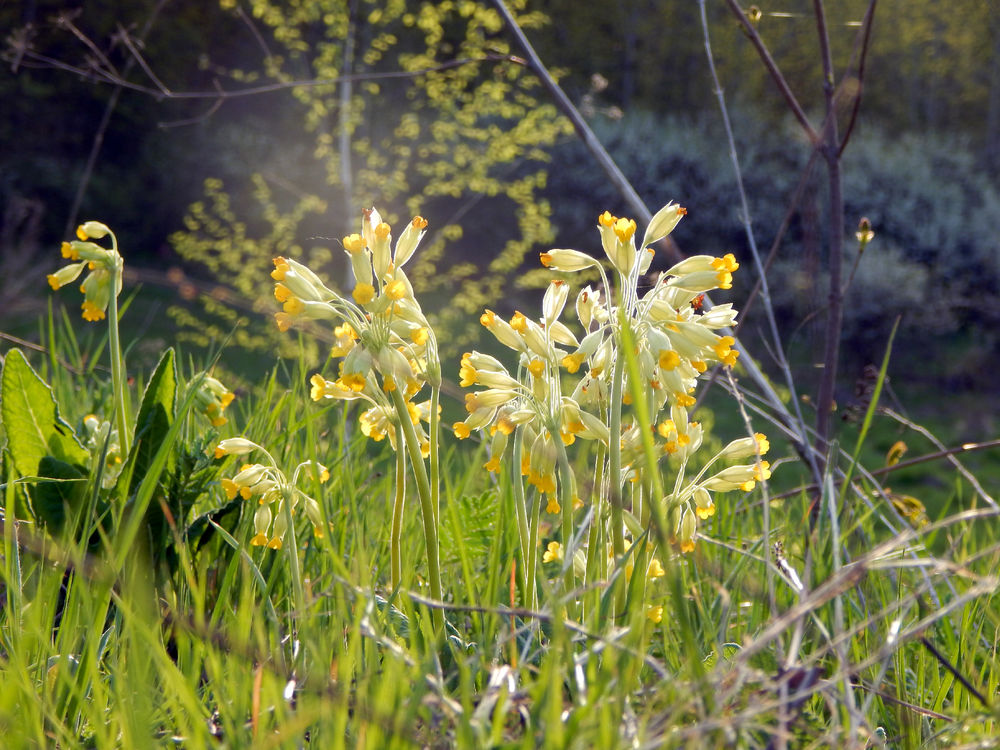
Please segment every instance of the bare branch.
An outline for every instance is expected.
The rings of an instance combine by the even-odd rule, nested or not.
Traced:
[[[786,102],[805,132],[811,143],[815,144],[819,142],[819,136],[812,126],[780,70],[754,26],[735,0],[724,0],[734,15],[738,19],[751,42],[757,50],[759,55]]]
[[[156,75],[152,70],[139,51],[137,46],[128,33],[126,29],[119,24],[118,28],[119,32],[117,38],[120,38],[131,54],[133,59],[135,60],[150,79],[163,94],[169,96],[170,91]]]
[[[857,79],[858,87],[853,99],[851,115],[840,144],[838,156],[842,155],[854,129],[859,111],[861,102],[864,83],[865,68],[870,42],[876,4],[878,0],[871,0],[862,23],[862,30],[859,35],[860,49]]]
[[[25,49],[23,59],[35,61],[41,64],[30,67],[50,67],[73,73],[87,80],[111,85],[151,96],[157,100],[192,100],[240,98],[284,91],[297,88],[335,85],[346,82],[370,81],[417,78],[423,75],[469,65],[487,62],[526,65],[525,61],[518,56],[492,53],[483,56],[457,59],[413,71],[393,71],[351,74],[331,78],[282,81],[239,89],[228,89],[220,88],[214,91],[164,91],[127,80],[115,73],[96,67],[80,67]]]

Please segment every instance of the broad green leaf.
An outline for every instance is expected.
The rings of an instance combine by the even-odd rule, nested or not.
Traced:
[[[76,466],[50,456],[43,456],[39,466],[39,478],[32,492],[32,505],[36,519],[43,523],[52,535],[58,536],[65,527],[67,520],[74,519],[85,501],[86,474]]]
[[[22,476],[33,476],[42,474],[39,467],[44,457],[49,456],[69,464],[88,466],[89,454],[77,438],[72,428],[59,416],[59,409],[51,389],[36,373],[19,349],[12,349],[6,354],[0,386],[0,414],[8,441],[8,446],[17,472]]]
[[[132,464],[130,494],[134,492],[150,467],[152,460],[167,434],[174,419],[176,401],[177,375],[175,358],[173,349],[167,349],[163,354],[144,392],[136,422],[132,452],[129,460]],[[172,454],[168,459],[168,469],[173,465]]]

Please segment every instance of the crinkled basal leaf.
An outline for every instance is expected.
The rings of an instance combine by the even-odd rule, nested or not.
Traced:
[[[42,474],[40,466],[43,459],[49,456],[71,465],[86,467],[89,462],[89,454],[76,436],[71,426],[60,417],[58,405],[50,388],[36,373],[19,349],[11,349],[5,358],[0,389],[0,413],[15,468],[20,476],[37,476]]]
[[[174,418],[176,403],[177,373],[174,353],[173,349],[166,349],[145,389],[137,418],[132,455],[128,458],[132,464],[132,483],[130,494],[138,487],[169,430]],[[168,458],[168,470],[172,467],[173,455]]]
[[[79,511],[85,501],[87,481],[86,473],[76,466],[50,456],[43,456],[39,466],[39,478],[32,492],[32,508],[36,519],[42,523],[52,535],[57,536],[62,533],[68,519],[76,523]]]

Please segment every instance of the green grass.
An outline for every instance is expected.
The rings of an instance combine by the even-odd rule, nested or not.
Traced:
[[[394,459],[386,443],[370,443],[356,429],[356,414],[309,400],[306,370],[291,362],[234,403],[223,435],[244,434],[266,445],[283,467],[314,458],[331,467],[331,481],[308,489],[321,505],[327,532],[318,538],[304,521],[296,527],[305,603],[297,607],[287,552],[249,546],[254,508],[248,502],[205,520],[198,535],[183,533],[193,518],[227,505],[217,481],[204,485],[187,517],[141,528],[135,544],[122,548],[130,513],[115,507],[88,538],[52,537],[27,513],[22,488],[5,451],[0,666],[0,733],[7,747],[565,747],[778,747],[861,747],[882,731],[893,748],[943,747],[991,741],[1000,731],[995,702],[999,683],[996,515],[967,513],[971,496],[945,463],[919,468],[941,485],[941,504],[926,502],[936,523],[913,530],[880,500],[803,491],[772,499],[801,480],[794,460],[784,463],[766,492],[726,494],[693,554],[674,558],[650,594],[665,610],[657,625],[637,611],[605,627],[590,606],[577,622],[561,619],[555,596],[533,612],[512,607],[512,566],[518,564],[518,539],[510,481],[490,479],[477,446],[444,438],[441,509],[443,602],[428,602],[419,506],[412,498],[403,521],[401,587],[389,590],[389,520],[392,512]],[[57,315],[53,324],[54,356],[37,352],[28,358],[53,389],[71,424],[105,408],[109,397],[98,337],[79,340]],[[185,412],[172,447],[180,454],[212,443],[205,420]],[[877,417],[862,453],[862,464],[876,468],[897,428]],[[724,441],[742,434],[734,404],[714,404],[716,438]],[[542,592],[558,588],[559,567],[542,565]],[[430,607],[444,608],[446,635],[436,638]],[[139,372],[131,400],[137,405],[148,372]],[[820,503],[816,526],[809,532],[810,505]],[[227,459],[221,474],[231,476],[238,459]],[[841,444],[852,449],[855,438],[845,429]],[[778,443],[773,455],[795,455]],[[182,376],[194,374],[182,355]],[[582,599],[601,601],[600,588]],[[789,570],[805,584],[797,592]]]

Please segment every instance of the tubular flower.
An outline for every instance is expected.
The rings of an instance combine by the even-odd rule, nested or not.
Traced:
[[[554,249],[547,252],[540,253],[540,260],[543,266],[556,271],[573,272],[596,266],[598,262],[589,255],[575,250],[563,249]]]
[[[219,459],[227,455],[245,455],[259,448],[257,444],[244,438],[226,438],[217,444],[214,453],[214,458]]]

